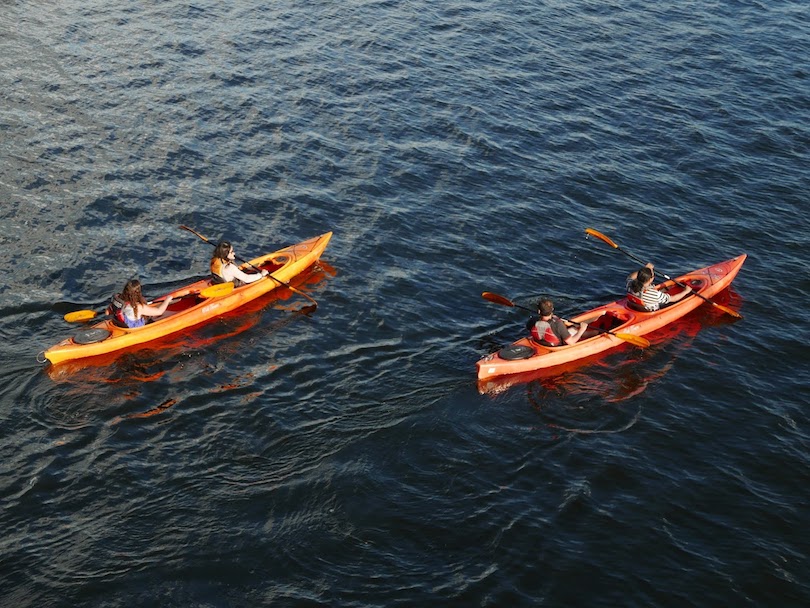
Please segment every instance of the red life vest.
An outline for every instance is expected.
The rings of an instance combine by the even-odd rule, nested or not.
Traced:
[[[533,338],[545,346],[559,346],[565,343],[563,340],[554,330],[554,325],[557,325],[557,329],[568,333],[563,323],[557,317],[553,317],[548,321],[539,320],[531,329],[531,333]],[[545,326],[541,336],[537,326],[540,322]]]
[[[646,311],[647,309],[642,298],[638,295],[632,292],[627,291],[627,298],[629,302],[636,306],[640,309]]]

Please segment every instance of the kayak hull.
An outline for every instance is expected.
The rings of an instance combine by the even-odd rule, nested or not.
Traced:
[[[199,297],[198,293],[212,285],[211,279],[200,280],[155,299],[162,300],[170,296],[174,299],[164,316],[140,328],[122,328],[109,319],[87,326],[75,335],[61,341],[44,352],[44,357],[54,365],[68,361],[104,355],[157,340],[201,324],[235,310],[292,280],[317,262],[331,239],[332,231],[257,258],[242,266],[248,273],[252,266],[268,270],[273,275],[234,289],[226,295],[204,298]],[[108,336],[95,342],[82,344],[79,335],[86,336],[94,334]]]
[[[622,339],[608,333],[600,333],[571,345],[545,347],[528,337],[522,338],[506,348],[486,356],[477,362],[477,373],[479,382],[504,376],[560,367],[598,354],[626,343]],[[595,308],[570,318],[572,322],[590,322],[592,328],[640,336],[653,332],[674,322],[705,303],[698,295],[690,295],[675,303],[653,312],[640,311],[633,309],[626,298]],[[685,274],[673,280],[662,283],[657,287],[676,295],[681,289],[676,282],[688,285],[698,294],[708,299],[728,288],[745,261],[746,253],[729,260]],[[519,353],[522,358],[510,359],[510,352]]]

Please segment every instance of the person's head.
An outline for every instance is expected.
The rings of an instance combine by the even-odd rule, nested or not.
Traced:
[[[637,273],[637,281],[645,286],[649,284],[652,280],[654,275],[652,270],[648,267],[644,265]]]
[[[553,314],[554,308],[553,302],[549,298],[544,298],[539,301],[538,306],[538,312],[541,317],[549,317]]]
[[[229,260],[233,259],[233,249],[232,245],[229,241],[223,240],[217,244],[215,249],[213,257],[218,258],[224,260]]]
[[[125,285],[121,295],[122,299],[131,305],[137,310],[137,306],[140,305],[145,304],[141,289],[141,283],[136,279],[130,279]]]

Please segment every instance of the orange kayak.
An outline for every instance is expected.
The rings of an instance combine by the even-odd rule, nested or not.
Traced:
[[[541,345],[530,337],[525,337],[502,349],[483,358],[477,362],[479,384],[488,380],[508,375],[558,367],[592,356],[625,343],[622,339],[607,333],[600,333],[571,345],[547,347]],[[698,295],[689,295],[683,299],[653,312],[639,311],[631,307],[626,298],[593,309],[570,318],[573,323],[589,322],[589,329],[642,336],[666,326],[705,303]],[[706,298],[711,298],[728,287],[739,272],[747,256],[743,254],[737,257],[684,275],[660,284],[656,287],[674,295],[684,289],[676,283],[688,285],[697,293]],[[486,385],[480,385],[479,389],[486,393]]]
[[[142,327],[136,328],[121,327],[109,319],[84,327],[44,352],[44,357],[54,365],[67,361],[103,355],[156,340],[187,329],[234,310],[282,285],[308,269],[317,262],[332,236],[332,231],[252,260],[241,267],[249,273],[251,265],[266,270],[273,275],[234,289],[224,295],[207,298],[201,297],[200,293],[213,285],[210,279],[200,280],[155,299],[162,300],[170,296],[174,299],[164,315]]]

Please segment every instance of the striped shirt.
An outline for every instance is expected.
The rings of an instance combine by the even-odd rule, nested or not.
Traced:
[[[640,293],[632,290],[633,279],[628,279],[626,287],[629,294],[642,301],[645,310],[650,311],[657,311],[661,306],[670,302],[670,298],[669,295],[650,286],[646,288]]]

